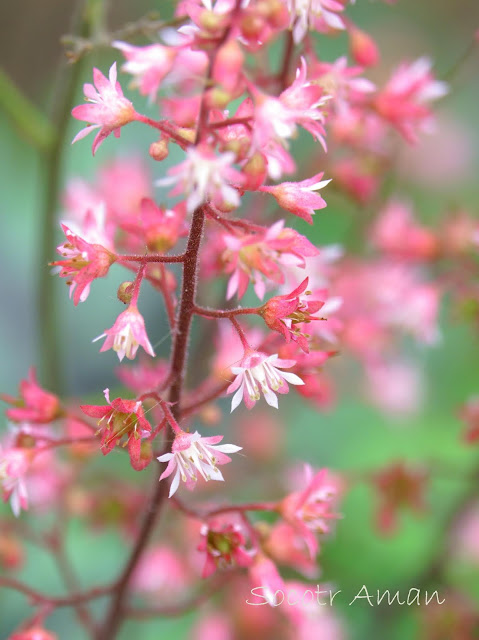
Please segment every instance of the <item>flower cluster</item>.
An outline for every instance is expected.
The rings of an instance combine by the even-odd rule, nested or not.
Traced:
[[[212,610],[197,624],[197,639],[255,637],[339,640],[345,637],[337,613],[313,614],[303,603],[279,621],[273,613],[285,588],[303,589],[301,581],[284,581],[281,570],[294,570],[307,578],[317,578],[319,553],[341,517],[339,503],[349,484],[342,475],[306,465],[302,474],[290,465],[283,447],[281,415],[287,393],[318,410],[331,406],[350,378],[329,364],[334,355],[361,367],[363,392],[384,412],[412,411],[421,402],[421,375],[402,353],[405,340],[433,346],[441,340],[438,318],[442,296],[478,300],[477,288],[463,277],[479,244],[479,226],[468,213],[449,215],[442,228],[432,229],[416,219],[415,207],[397,196],[383,198],[398,143],[418,143],[434,122],[433,104],[448,92],[447,84],[435,78],[429,58],[402,62],[379,87],[365,75],[380,59],[373,37],[352,23],[346,0],[178,0],[170,30],[155,29],[152,43],[141,45],[115,40],[112,44],[132,87],[149,100],[143,114],[123,92],[114,62],[106,75],[93,68],[93,83],[83,85],[85,103],[74,107],[71,116],[85,123],[73,143],[95,131],[92,154],[129,124],[150,132],[148,159],[130,154],[99,167],[94,180],[70,179],[63,196],[61,225],[65,238],[51,267],[67,283],[74,306],[87,301],[93,281],[119,269],[126,273],[117,291],[117,319],[94,340],[104,339],[100,353],[113,349],[122,364],[116,371],[123,389],[114,399],[104,390],[105,403],[75,405],[40,387],[34,369],[20,385],[19,398],[3,394],[12,431],[0,446],[0,489],[15,514],[51,502],[70,515],[81,515],[93,530],[114,526],[133,546],[123,573],[99,595],[111,595],[113,604],[97,636],[112,639],[126,615],[137,615],[126,599],[130,590],[183,611],[174,599],[185,591],[195,593],[197,579],[228,577],[222,598],[262,585],[265,610],[232,603],[230,620]],[[384,534],[396,531],[400,509],[424,513],[427,473],[399,462],[366,477],[378,497],[377,525]],[[334,193],[375,210],[359,220],[366,240],[354,256],[337,246],[317,243],[323,212]],[[91,492],[82,470],[96,454],[118,453],[114,471],[122,468],[124,448],[134,471],[154,476],[154,488],[146,506],[143,490],[106,466]],[[328,62],[314,38],[347,33],[352,62],[344,55]],[[11,640],[52,640],[40,617],[11,635]],[[463,408],[469,444],[479,440],[477,400]],[[71,599],[81,622],[97,631],[83,607],[95,592]],[[442,260],[456,263],[453,282],[438,278],[433,268]],[[235,482],[257,498],[246,504],[230,500]],[[160,303],[167,329],[153,315],[152,306],[138,304],[149,296]],[[18,558],[0,535],[0,555],[14,565]],[[281,65],[267,65],[279,40],[285,49]],[[307,163],[299,162],[297,148],[303,141],[313,149]],[[46,541],[63,562],[55,528]],[[227,427],[223,412],[226,401],[238,422]],[[271,464],[271,474],[280,469],[274,482],[265,483],[260,473]],[[156,517],[168,508],[166,527],[156,527]],[[236,444],[222,444],[226,433]],[[32,594],[34,604],[49,603]]]

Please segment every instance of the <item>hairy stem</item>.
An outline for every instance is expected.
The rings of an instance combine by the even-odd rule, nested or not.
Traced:
[[[181,300],[177,320],[171,360],[171,374],[172,384],[170,389],[169,400],[172,404],[172,413],[177,420],[180,415],[180,406],[191,323],[195,305],[195,299],[197,280],[198,258],[202,235],[205,215],[202,206],[194,212],[184,260]],[[167,481],[159,482],[155,473],[153,492],[141,526],[140,532],[124,569],[118,580],[112,601],[103,625],[97,635],[97,640],[113,640],[122,625],[126,614],[125,603],[128,593],[129,584],[134,571],[147,545],[164,502],[167,495],[168,485]]]

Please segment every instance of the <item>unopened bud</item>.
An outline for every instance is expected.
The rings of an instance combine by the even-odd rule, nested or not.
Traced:
[[[265,156],[259,152],[255,152],[243,167],[242,171],[246,178],[246,189],[255,190],[262,185],[266,177],[267,165]]]
[[[163,138],[155,142],[152,143],[149,148],[149,154],[153,159],[157,161],[161,161],[165,159],[169,154],[168,143],[166,139]]]
[[[377,65],[379,58],[379,51],[374,41],[371,36],[365,32],[353,26],[349,31],[350,41],[350,46],[351,54],[355,61],[362,66],[369,67]]]
[[[132,298],[133,292],[133,282],[125,281],[119,285],[117,292],[117,296],[119,300],[125,304],[130,304]]]

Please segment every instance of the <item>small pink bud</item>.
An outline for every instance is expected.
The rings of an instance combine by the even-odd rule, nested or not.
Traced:
[[[237,88],[241,77],[241,73],[244,63],[244,55],[240,46],[236,40],[230,39],[220,48],[215,60],[213,75],[215,81],[219,84],[228,92],[234,93]]]
[[[265,156],[260,152],[255,152],[241,170],[246,179],[244,187],[249,190],[257,190],[265,181],[267,173],[267,164]]]
[[[379,51],[377,46],[371,36],[364,31],[356,27],[353,27],[349,30],[351,55],[358,64],[364,67],[369,67],[377,65],[379,61]]]
[[[149,155],[156,161],[161,161],[165,159],[169,154],[168,143],[166,139],[161,139],[156,142],[152,143],[149,148]]]

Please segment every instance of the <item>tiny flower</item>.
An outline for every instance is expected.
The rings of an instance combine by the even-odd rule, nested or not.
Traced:
[[[331,180],[320,181],[324,173],[320,173],[310,178],[300,182],[286,182],[273,186],[262,186],[259,190],[264,192],[271,193],[275,198],[280,206],[290,212],[302,218],[311,224],[315,210],[325,208],[327,204],[318,192],[318,191],[326,186]]]
[[[265,604],[262,599],[266,599],[269,605],[273,607],[277,606],[282,603],[278,601],[277,594],[280,593],[284,594],[285,584],[278,571],[275,564],[267,557],[263,553],[258,553],[253,563],[249,569],[249,574],[251,585],[255,588],[251,591],[252,595],[252,601],[247,603],[254,605]],[[255,593],[256,588],[261,587],[261,595]],[[261,602],[255,602],[254,598],[260,598]]]
[[[122,66],[122,70],[134,76],[134,86],[138,87],[141,94],[149,97],[150,101],[154,100],[161,84],[165,76],[171,71],[177,52],[174,48],[164,46],[157,43],[146,46],[134,46],[128,43],[119,41],[115,41],[111,45],[123,52],[127,62]]]
[[[377,112],[386,120],[396,127],[408,142],[416,143],[418,131],[431,130],[432,112],[430,108],[430,103],[445,96],[448,92],[448,84],[435,79],[431,70],[432,64],[428,58],[421,58],[409,64],[403,63],[394,71],[389,81],[376,98],[375,105]]]
[[[295,266],[305,269],[306,263],[305,258],[317,255],[320,251],[303,236],[293,229],[284,228],[284,221],[280,220],[272,225],[269,229],[261,230],[242,236],[223,234],[223,241],[227,248],[223,253],[222,259],[225,263],[225,271],[232,274],[228,284],[227,294],[229,300],[236,292],[241,299],[247,289],[251,280],[254,284],[254,289],[257,296],[262,299],[268,286],[272,284],[282,284],[284,280],[284,271]]]
[[[285,520],[291,524],[302,535],[312,558],[315,556],[318,548],[318,544],[314,534],[318,533],[323,534],[330,531],[329,520],[339,518],[338,514],[333,511],[339,490],[337,481],[332,480],[327,469],[322,469],[314,474],[312,469],[307,465],[305,466],[306,484],[304,490],[291,493],[282,501],[281,512]]]
[[[15,406],[6,410],[6,416],[14,422],[27,422],[39,424],[44,424],[49,423],[56,419],[59,415],[60,409],[60,403],[57,396],[46,391],[39,386],[36,379],[35,369],[32,367],[29,371],[29,378],[20,382],[20,398],[16,399],[2,394],[0,398]]]
[[[330,96],[324,95],[323,88],[307,80],[307,70],[306,61],[302,57],[301,64],[297,69],[295,81],[277,97],[266,95],[253,86],[248,87],[254,98],[256,126],[255,131],[257,146],[261,148],[276,139],[282,142],[295,135],[298,125],[307,130],[325,148],[324,136],[325,132],[323,126],[326,117],[320,108],[328,102]]]
[[[140,210],[139,214],[121,225],[124,230],[133,234],[137,235],[150,251],[160,253],[164,253],[171,249],[177,242],[179,238],[187,235],[188,228],[185,222],[186,208],[183,202],[180,202],[171,209],[164,209],[160,207],[152,200],[148,198],[143,198],[140,203]]]
[[[209,577],[218,569],[223,570],[237,566],[242,567],[246,567],[251,565],[253,557],[252,552],[246,549],[246,539],[239,524],[230,523],[218,523],[206,524],[202,526],[201,533],[203,539],[198,547],[198,551],[206,552],[206,559],[202,574],[203,578]]]
[[[133,303],[128,308],[120,314],[112,327],[96,338],[94,341],[98,340],[106,336],[106,340],[99,352],[103,352],[111,348],[116,351],[120,361],[121,362],[125,356],[130,360],[134,359],[140,345],[150,355],[154,357],[155,354],[147,336],[143,317]]]
[[[241,184],[244,176],[232,166],[236,156],[232,151],[216,155],[207,147],[189,147],[186,152],[187,156],[186,160],[169,170],[169,177],[156,181],[159,186],[174,184],[178,185],[172,190],[171,195],[176,195],[184,192],[188,195],[187,200],[187,209],[189,213],[193,212],[197,207],[211,200],[218,208],[233,208],[238,206],[240,202],[238,191],[231,183]]]
[[[203,437],[197,432],[192,434],[181,431],[176,434],[172,447],[172,452],[158,457],[159,462],[168,462],[167,468],[160,477],[160,481],[175,472],[170,488],[169,498],[177,491],[181,479],[186,485],[187,489],[191,490],[195,487],[198,477],[198,472],[206,481],[211,480],[224,481],[223,477],[217,466],[230,462],[231,458],[225,454],[238,452],[242,448],[231,444],[218,445],[224,436]]]
[[[278,408],[278,400],[275,392],[285,395],[289,390],[288,383],[295,385],[303,385],[303,381],[296,375],[290,372],[279,371],[280,369],[291,368],[296,364],[295,360],[287,360],[279,359],[277,354],[268,356],[261,352],[251,351],[245,354],[238,367],[231,367],[231,372],[237,376],[227,390],[227,394],[236,392],[232,399],[232,405],[231,412],[238,407],[243,399],[247,408],[251,409],[263,394],[268,405]]]
[[[106,276],[111,265],[116,261],[117,257],[101,245],[95,244],[90,244],[71,231],[66,225],[62,224],[62,228],[65,234],[67,241],[56,249],[65,259],[49,263],[53,266],[60,267],[59,276],[70,279],[66,282],[70,287],[70,295],[73,299],[75,305],[86,300],[89,294],[91,284],[94,279]]]
[[[90,405],[81,405],[80,409],[87,415],[94,418],[99,418],[98,424],[102,433],[101,443],[100,447],[103,455],[108,455],[125,435],[127,438],[123,446],[128,445],[131,464],[135,470],[142,470],[151,462],[152,456],[148,441],[141,441],[151,435],[151,426],[145,417],[141,401],[117,398],[110,402],[109,389],[105,389],[104,393],[108,406]]]
[[[304,37],[309,29],[315,29],[319,27],[325,26],[335,30],[342,30],[345,28],[343,20],[337,14],[345,9],[343,4],[336,0],[286,0],[286,5],[290,14],[290,25],[293,31],[294,42],[299,43]]]
[[[295,325],[306,323],[319,319],[312,314],[316,313],[322,307],[324,303],[318,300],[307,301],[305,297],[312,292],[305,291],[308,285],[308,278],[306,278],[298,287],[288,294],[273,297],[268,302],[263,305],[260,312],[265,322],[269,328],[282,334],[286,341],[295,340],[303,351],[308,352],[309,349],[306,337]]]
[[[137,115],[132,103],[124,97],[121,87],[117,80],[116,61],[110,68],[108,80],[97,68],[93,69],[94,86],[88,83],[84,85],[85,98],[90,104],[84,104],[74,107],[72,111],[73,117],[91,124],[80,131],[71,142],[74,143],[83,138],[95,129],[99,129],[92,146],[93,155],[105,139],[113,132],[116,138],[120,136],[121,127],[136,119]]]
[[[10,505],[15,516],[18,517],[22,509],[24,510],[28,509],[28,498],[25,480],[26,473],[30,465],[31,451],[20,448],[8,448],[3,450],[0,445],[0,486],[2,490],[3,502],[10,500]]]

